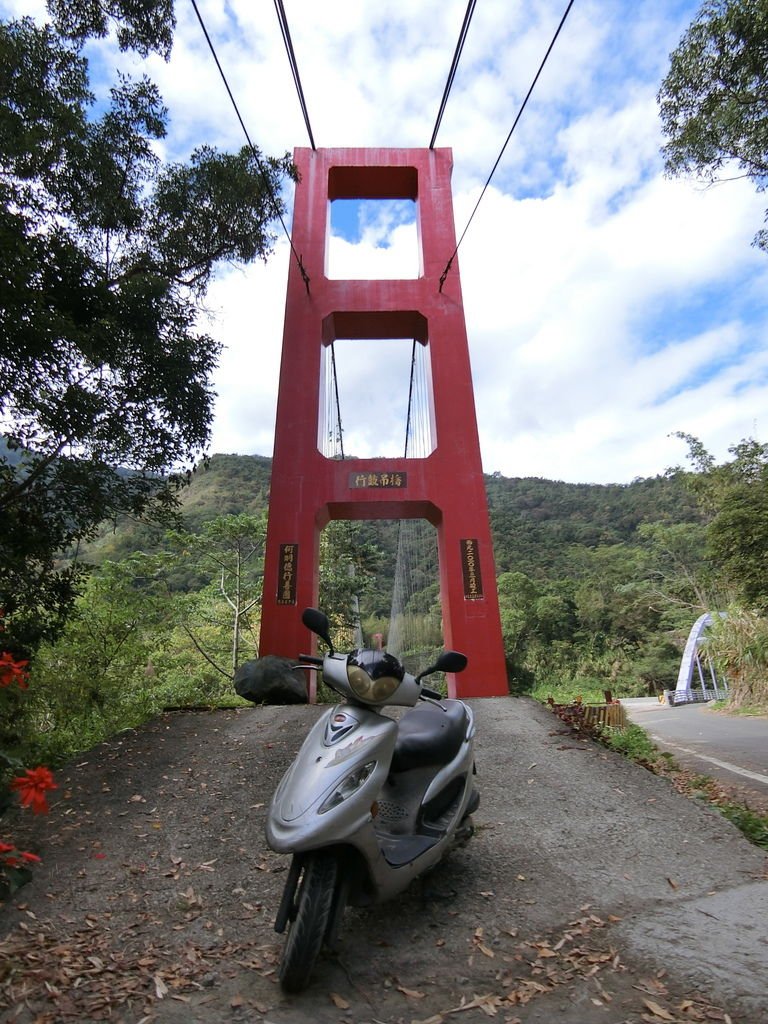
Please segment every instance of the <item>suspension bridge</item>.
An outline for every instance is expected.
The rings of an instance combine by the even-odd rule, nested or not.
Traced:
[[[429,145],[423,149],[321,149],[316,145],[283,1],[274,3],[310,145],[293,151],[298,174],[295,196],[276,422],[259,654],[294,656],[308,643],[299,610],[317,603],[320,531],[333,519],[395,519],[401,523],[388,648],[407,657],[420,645],[409,626],[416,552],[436,542],[444,643],[468,654],[469,667],[460,677],[447,679],[449,695],[492,696],[508,692],[487,505],[482,472],[457,253],[573,5],[570,0],[461,236],[456,240],[450,184],[452,151],[436,148],[436,140],[476,4],[468,3]],[[336,342],[391,341],[407,339],[412,347],[402,455],[359,460],[346,450],[336,354]],[[418,226],[418,275],[415,279],[369,280],[332,279],[327,267],[329,205],[347,199],[408,201],[414,204]],[[191,2],[247,142],[262,167],[196,0]],[[372,394],[378,385],[374,365],[368,382]]]

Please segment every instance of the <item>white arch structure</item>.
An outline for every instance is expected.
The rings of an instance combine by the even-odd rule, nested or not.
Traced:
[[[673,696],[675,704],[699,700],[718,699],[727,693],[727,683],[723,680],[718,681],[711,658],[707,658],[707,670],[712,685],[707,684],[700,649],[700,641],[705,630],[713,620],[712,613],[704,613],[696,621],[691,629],[685,647]],[[692,685],[695,668],[700,685],[700,690],[693,690]],[[715,613],[723,617],[725,612]]]

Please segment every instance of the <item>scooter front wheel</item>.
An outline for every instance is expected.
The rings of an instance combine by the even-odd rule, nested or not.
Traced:
[[[299,992],[309,984],[312,971],[326,935],[332,910],[338,875],[337,859],[333,853],[320,851],[309,855],[304,859],[296,901],[278,972],[281,986],[287,992]]]

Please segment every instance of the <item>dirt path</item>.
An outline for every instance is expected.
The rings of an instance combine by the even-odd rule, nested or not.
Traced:
[[[579,1024],[715,1020],[757,1024],[768,1019],[766,984],[768,897],[765,857],[714,811],[677,795],[668,784],[590,742],[575,740],[553,716],[533,702],[502,698],[474,702],[478,723],[478,770],[482,799],[475,838],[404,896],[383,907],[346,913],[341,957],[320,960],[314,985],[300,997],[283,997],[273,974],[281,943],[271,928],[287,865],[263,841],[264,818],[270,795],[319,709],[304,707],[167,715],[86,754],[59,775],[58,800],[46,818],[10,820],[14,835],[45,855],[34,879],[0,915],[0,1009],[3,1022],[46,1024],[108,1020],[130,1024],[253,1024],[339,1024],[483,1021]]]

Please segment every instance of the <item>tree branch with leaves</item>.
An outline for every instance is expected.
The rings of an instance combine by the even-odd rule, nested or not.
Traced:
[[[670,68],[657,94],[663,130],[667,138],[663,151],[667,172],[671,175],[691,174],[712,183],[733,177],[733,164],[763,192],[768,185],[768,0],[706,0],[670,58]],[[768,230],[762,229],[755,235],[755,244],[768,252]]]
[[[0,604],[13,616],[18,650],[31,650],[42,638],[54,636],[72,607],[82,575],[77,567],[61,565],[60,556],[92,536],[102,520],[122,513],[171,522],[177,502],[178,469],[191,466],[208,444],[214,395],[210,383],[221,346],[198,326],[205,291],[219,266],[268,258],[276,241],[270,225],[282,211],[281,183],[295,173],[288,155],[274,160],[249,147],[225,154],[203,144],[184,162],[162,162],[155,147],[167,132],[167,112],[154,83],[120,76],[106,97],[96,97],[91,90],[82,42],[117,27],[119,45],[168,55],[173,28],[173,5],[121,0],[84,5],[51,0],[56,27],[37,25],[30,17],[0,24],[0,243],[5,257],[0,280]]]

